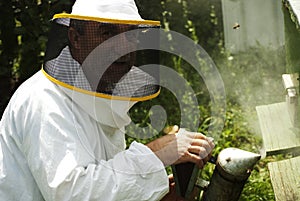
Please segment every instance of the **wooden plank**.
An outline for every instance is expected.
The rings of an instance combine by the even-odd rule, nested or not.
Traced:
[[[283,0],[283,2],[284,2],[286,6],[289,10],[290,11],[292,20],[295,22],[297,27],[299,28],[300,26],[299,21],[300,23],[300,4],[299,0]]]
[[[293,126],[288,113],[287,105],[284,101],[280,103],[277,103],[269,105],[257,106],[256,109],[261,130],[262,134],[263,142],[265,151],[267,156],[290,152],[296,154],[300,154],[300,134],[298,129]]]
[[[293,201],[300,200],[300,168],[299,170],[300,164],[300,157],[295,157],[297,158],[293,158],[277,162],[274,162],[268,163],[269,172],[276,200],[281,201]]]

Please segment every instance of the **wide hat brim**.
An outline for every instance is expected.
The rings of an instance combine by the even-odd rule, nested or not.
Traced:
[[[150,20],[142,20],[144,19],[139,20],[125,19],[107,18],[96,17],[90,16],[86,16],[73,14],[63,13],[59,13],[61,14],[56,14],[54,15],[52,20],[66,19],[65,23],[61,23],[68,26],[69,24],[69,20],[71,19],[84,20],[95,21],[105,23],[124,24],[140,25],[159,26],[161,25],[160,21]]]

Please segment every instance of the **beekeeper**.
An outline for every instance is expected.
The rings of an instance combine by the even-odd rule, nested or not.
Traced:
[[[156,69],[147,72],[133,65],[137,56],[135,52],[141,43],[137,38],[142,29],[159,28],[159,22],[142,19],[133,0],[77,0],[73,6],[71,15],[65,13],[55,15],[52,21],[53,25],[50,35],[43,68],[20,86],[11,99],[3,115],[0,125],[0,200],[6,201],[57,200],[55,201],[76,200],[80,201],[89,200],[175,200],[180,198],[170,191],[168,178],[164,166],[186,162],[193,162],[201,168],[207,162],[214,145],[203,134],[188,132],[182,129],[175,135],[165,135],[145,145],[134,141],[125,151],[125,141],[124,128],[131,122],[127,112],[136,102],[150,99],[156,97],[159,93],[159,82]]]

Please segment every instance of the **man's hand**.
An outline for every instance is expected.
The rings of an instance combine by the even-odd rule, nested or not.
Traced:
[[[193,132],[189,132],[181,128],[176,134],[171,134],[163,136],[147,144],[147,145],[158,157],[163,162],[165,166],[177,164],[181,163],[190,162],[195,163],[199,168],[203,168],[203,167],[207,162],[211,156],[211,153],[214,147],[214,144],[211,138],[209,138],[204,135],[200,133]]]

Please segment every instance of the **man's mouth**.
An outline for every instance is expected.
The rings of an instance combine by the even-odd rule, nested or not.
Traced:
[[[132,66],[130,62],[126,61],[122,61],[118,60],[118,61],[113,62],[111,66],[105,71],[105,75],[109,75],[109,77],[113,78],[114,76],[116,80],[120,79],[123,76],[130,70]]]

